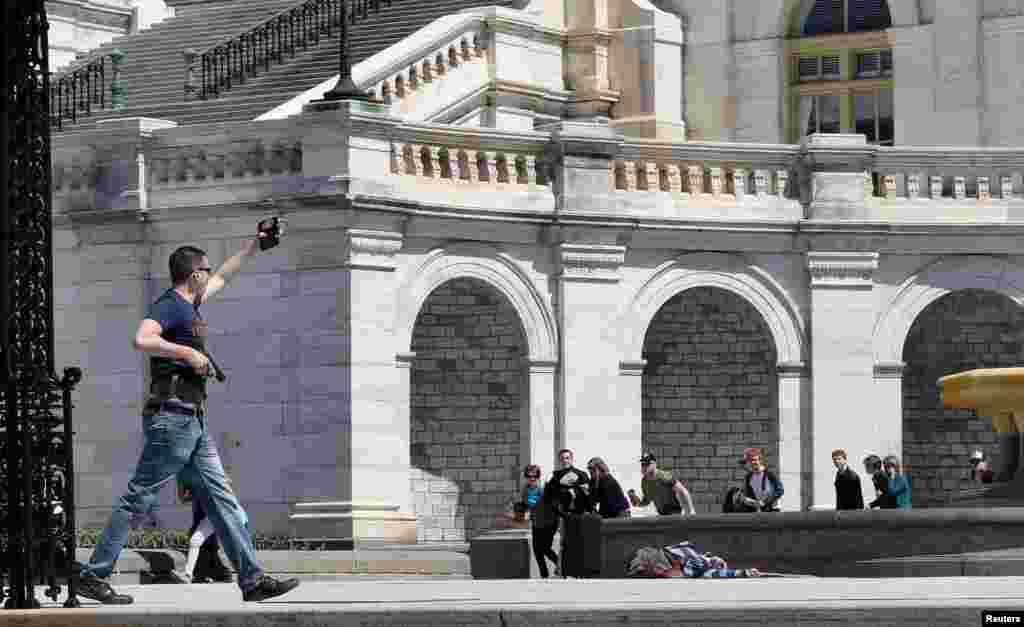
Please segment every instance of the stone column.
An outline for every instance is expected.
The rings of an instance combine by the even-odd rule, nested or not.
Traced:
[[[882,443],[900,439],[901,423],[881,422],[875,414],[876,404],[869,402],[876,394],[872,340],[877,305],[872,276],[878,265],[878,252],[812,252],[807,253],[811,282],[811,304],[812,388],[813,410],[810,422],[810,462],[806,470],[811,473],[810,507],[817,509],[829,509],[835,506],[834,475],[830,452],[835,449],[846,449],[851,466],[856,470],[865,455],[879,451]],[[860,471],[865,495],[873,495],[870,479]]]
[[[564,18],[566,35],[564,72],[567,85],[574,93],[570,109],[572,117],[609,117],[619,94],[611,89],[610,72],[610,52],[613,36],[609,29],[609,4],[618,0],[565,0]]]
[[[142,212],[148,211],[147,174],[148,168],[147,159],[154,131],[176,127],[176,122],[150,118],[118,118],[97,121],[97,129],[88,142],[95,152],[97,171],[94,208],[98,210],[111,209],[132,209]]]
[[[557,363],[553,361],[532,360],[527,365],[529,384],[529,396],[528,415],[524,416],[521,422],[523,430],[522,441],[523,445],[522,458],[528,463],[540,463],[546,474],[554,469],[557,458],[556,434],[557,410],[556,396],[557,382],[556,378]]]
[[[875,422],[882,426],[878,441],[878,450],[872,452],[884,458],[888,454],[894,454],[903,460],[902,445],[902,426],[903,422],[902,407],[902,377],[905,364],[901,362],[894,363],[876,363],[874,367],[875,409],[874,414]]]
[[[573,449],[580,466],[592,456],[602,456],[625,488],[638,486],[638,463],[641,441],[640,377],[620,375],[619,348],[609,336],[609,321],[616,317],[619,301],[619,269],[625,260],[626,248],[609,242],[598,243],[564,243],[560,245],[559,304],[558,312],[562,334],[561,378],[562,426],[560,444]]]
[[[349,229],[346,234],[348,256],[343,286],[339,286],[338,326],[344,329],[349,341],[343,360],[346,378],[334,384],[346,391],[335,421],[327,425],[322,437],[335,441],[338,448],[336,467],[307,468],[303,474],[304,485],[294,491],[304,495],[295,505],[291,518],[293,534],[297,539],[318,542],[341,549],[378,544],[416,544],[415,516],[411,514],[410,475],[409,372],[412,355],[396,351],[394,324],[397,283],[393,258],[403,244],[401,235],[393,232]]]
[[[810,466],[810,459],[805,460],[805,454],[811,450],[807,423],[810,418],[810,399],[811,383],[807,366],[802,363],[780,363],[777,368],[778,384],[779,437],[776,469],[786,491],[781,503],[781,509],[788,511],[801,511],[810,501],[809,496],[811,492],[810,477],[802,471]]]

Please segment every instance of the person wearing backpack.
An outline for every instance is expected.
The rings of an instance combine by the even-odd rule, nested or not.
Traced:
[[[779,512],[778,503],[784,493],[784,489],[781,481],[764,464],[761,450],[756,448],[747,448],[741,461],[749,468],[744,480],[742,503],[753,511]]]

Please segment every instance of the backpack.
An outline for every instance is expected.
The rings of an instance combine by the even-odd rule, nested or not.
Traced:
[[[628,565],[626,577],[635,578],[667,578],[672,576],[672,564],[662,549],[653,547],[641,547],[634,554]]]

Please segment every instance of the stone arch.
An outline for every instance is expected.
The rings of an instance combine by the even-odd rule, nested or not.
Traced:
[[[876,364],[895,364],[901,362],[905,341],[915,320],[929,305],[945,295],[957,290],[970,289],[982,289],[997,292],[1008,297],[1020,306],[1024,306],[1024,270],[1004,258],[984,255],[959,255],[944,257],[924,267],[903,282],[894,296],[883,309],[873,333],[873,351]]]
[[[494,287],[509,300],[519,316],[525,335],[531,362],[556,362],[558,353],[557,326],[549,300],[542,295],[528,276],[509,255],[482,246],[455,247],[433,249],[428,253],[399,292],[396,329],[399,336],[399,344],[405,351],[411,346],[413,329],[420,308],[432,292],[443,283],[462,277],[478,279]]]
[[[804,363],[807,359],[804,323],[794,302],[778,282],[762,269],[750,263],[740,255],[720,253],[697,253],[684,255],[657,268],[632,299],[622,325],[622,361],[640,361],[647,328],[661,307],[680,292],[696,287],[717,287],[733,293],[745,299],[757,310],[769,328],[780,363]]]

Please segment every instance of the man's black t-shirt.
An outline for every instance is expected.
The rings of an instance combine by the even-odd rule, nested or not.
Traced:
[[[174,289],[168,289],[148,308],[145,318],[158,322],[162,328],[161,337],[168,342],[188,346],[204,352],[207,328],[197,309]],[[194,369],[185,362],[179,362],[165,357],[153,356],[151,360],[151,375],[154,380],[174,374],[180,374],[190,381],[201,386],[205,394],[205,378],[195,373]]]

